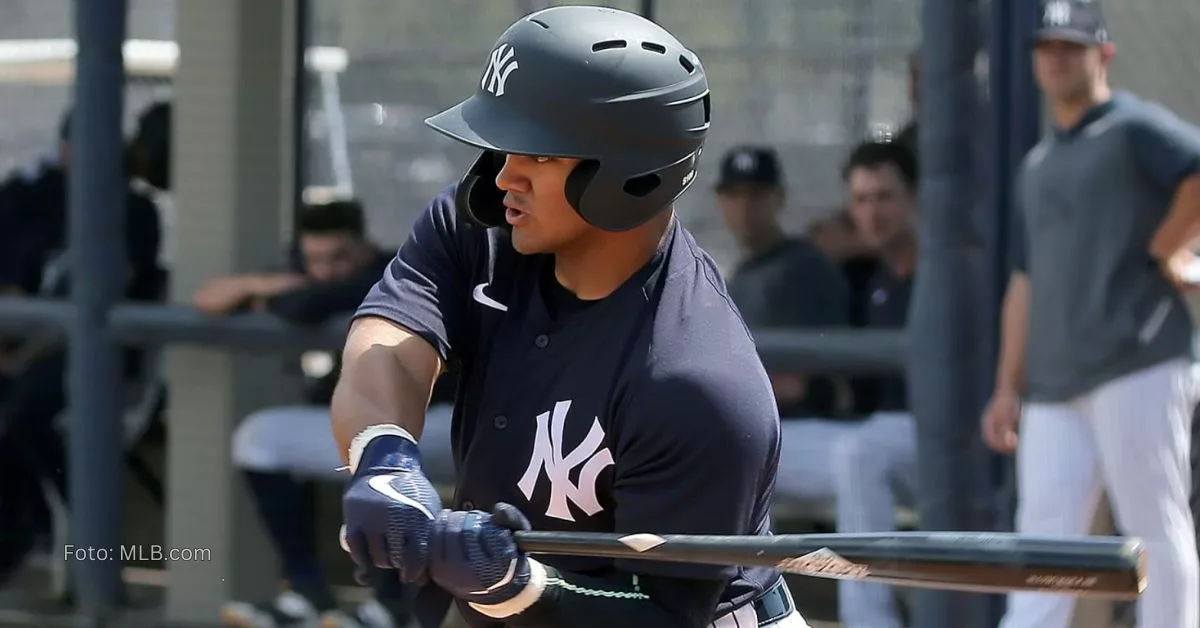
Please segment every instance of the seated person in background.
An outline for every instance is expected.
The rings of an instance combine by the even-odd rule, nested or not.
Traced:
[[[780,213],[785,209],[786,197],[781,169],[776,153],[770,148],[749,146],[733,149],[722,159],[720,177],[716,186],[717,202],[727,227],[738,241],[743,255],[727,279],[729,293],[750,329],[823,327],[836,327],[848,324],[848,289],[835,264],[806,238],[786,235],[780,223]],[[797,373],[770,372],[781,416],[796,417],[832,414],[836,408],[837,394],[834,382],[828,378]]]
[[[55,423],[67,406],[66,373],[67,350],[58,334],[22,339],[18,359],[10,361],[10,379],[0,403],[0,585],[22,565],[40,536],[47,534],[51,524],[42,483],[48,479],[63,501],[68,501],[65,445]],[[0,282],[16,292],[65,298],[69,293],[70,276],[67,270],[67,194],[71,163],[69,135],[70,116],[68,112],[60,131],[60,160],[20,185],[5,185],[1,222],[16,218],[22,231],[14,235],[6,231],[7,224],[0,225],[0,234],[16,236],[12,247],[0,246]],[[124,297],[136,301],[159,301],[165,289],[165,273],[158,263],[162,235],[158,209],[149,198],[130,186],[126,204],[125,255],[128,272]],[[136,377],[140,369],[140,352],[127,350],[122,364],[126,377]],[[132,168],[126,172],[131,181],[141,174]]]
[[[875,250],[864,241],[847,209],[839,209],[833,213],[813,221],[807,229],[807,235],[814,245],[838,264],[848,284],[850,292],[850,326],[861,327],[865,325],[870,296],[869,285],[880,264]]]
[[[813,222],[808,229],[809,235],[815,245],[838,262],[850,288],[850,326],[857,328],[867,327],[868,323],[867,317],[871,306],[871,299],[874,288],[872,284],[881,266],[877,251],[865,242],[848,210],[843,209]],[[849,377],[849,385],[853,393],[851,415],[860,417],[870,414],[874,408],[871,394],[875,387],[875,378]]]
[[[329,403],[339,371],[337,352],[305,352],[301,366],[305,376],[303,395],[306,405],[267,408],[249,416],[236,428],[232,444],[232,458],[245,479],[265,525],[280,554],[288,589],[268,603],[258,605],[240,602],[228,603],[221,613],[226,626],[262,627],[308,625],[319,620],[325,628],[402,626],[406,620],[405,599],[397,578],[380,578],[375,599],[358,606],[352,614],[340,611],[318,558],[315,540],[312,480],[343,481],[346,476],[336,470],[343,465],[330,429]],[[353,200],[305,206],[297,222],[300,265],[293,272],[242,275],[212,279],[194,295],[194,306],[210,314],[219,315],[249,309],[273,314],[292,324],[314,324],[353,313],[394,256],[375,247],[367,238],[363,209]],[[428,422],[433,433],[439,425],[450,426],[450,409],[437,407],[446,417]],[[445,434],[446,464],[449,465],[449,434]],[[436,456],[431,454],[430,464],[437,465]]]
[[[849,426],[832,447],[837,503],[837,530],[840,534],[894,530],[898,497],[911,500],[915,486],[916,426],[908,405],[906,380],[901,376],[873,378],[854,392],[871,412],[863,422]],[[901,142],[870,142],[862,143],[853,150],[843,171],[849,190],[851,216],[864,241],[875,249],[881,262],[870,284],[870,300],[865,317],[866,327],[899,329],[905,327],[914,273],[919,255],[914,221],[917,204],[917,163],[915,155]],[[846,628],[900,628],[902,624],[890,587],[842,580],[839,584],[840,618]]]
[[[40,291],[43,271],[50,255],[65,246],[65,222],[67,218],[67,178],[71,155],[69,137],[71,111],[67,110],[59,123],[57,149],[53,157],[44,157],[35,163],[12,173],[0,184],[0,293],[16,295],[33,295]]]
[[[778,218],[786,202],[780,167],[774,150],[760,147],[745,147],[733,149],[722,160],[716,198],[727,226],[739,242],[743,256],[727,279],[728,290],[751,331],[773,328],[791,329],[841,327],[849,324],[849,289],[835,262],[806,238],[786,236]],[[841,402],[838,383],[834,378],[801,373],[769,371],[782,420],[782,451],[776,489],[782,498],[813,500],[833,499],[834,485],[830,453],[834,440],[847,427],[843,422],[828,419],[838,415]]]

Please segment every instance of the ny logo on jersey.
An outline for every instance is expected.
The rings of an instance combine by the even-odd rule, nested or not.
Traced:
[[[600,473],[614,462],[611,452],[604,444],[605,434],[598,418],[594,418],[592,426],[583,441],[569,452],[564,454],[564,431],[571,400],[557,402],[552,411],[539,414],[536,418],[536,429],[534,446],[529,465],[517,485],[527,499],[531,500],[543,470],[550,481],[550,497],[545,515],[561,520],[575,521],[568,505],[568,500],[590,517],[603,510],[596,496],[596,484]],[[577,482],[572,482],[569,474],[582,465]]]
[[[501,44],[491,53],[489,63],[481,79],[481,88],[497,97],[502,96],[505,92],[505,85],[512,72],[516,70],[519,66],[515,56],[515,50],[508,44]]]
[[[1070,23],[1071,15],[1071,8],[1069,0],[1057,0],[1047,3],[1044,10],[1043,19],[1044,25],[1056,27],[1065,26]]]

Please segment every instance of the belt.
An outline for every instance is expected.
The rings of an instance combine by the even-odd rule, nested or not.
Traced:
[[[753,606],[759,626],[766,626],[783,618],[794,612],[794,604],[785,582],[782,578],[779,578],[774,585],[769,588],[758,599],[753,602]]]

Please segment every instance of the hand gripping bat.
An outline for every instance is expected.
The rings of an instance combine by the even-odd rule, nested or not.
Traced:
[[[815,534],[756,536],[715,536],[523,531],[514,534],[519,547],[530,554],[549,554],[690,563],[771,567],[788,573],[825,578],[863,580],[912,587],[992,593],[1031,591],[1125,600],[1135,600],[1144,589],[1146,558],[1143,543],[1138,539],[1114,537],[1058,538],[1005,533],[941,532],[898,532],[859,534]]]

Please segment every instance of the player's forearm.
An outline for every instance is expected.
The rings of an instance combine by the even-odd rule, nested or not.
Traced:
[[[419,364],[407,364],[402,352],[397,350],[397,344],[405,342],[378,337],[374,330],[357,325],[348,338],[343,357],[343,368],[331,402],[331,410],[333,431],[343,457],[346,458],[351,441],[366,428],[377,425],[392,424],[398,425],[419,439],[423,430],[426,411],[436,373],[427,373],[429,368]],[[422,342],[410,337],[409,342]]]
[[[1014,272],[1011,277],[1004,300],[1002,315],[1002,326],[1000,356],[996,375],[995,388],[997,392],[1002,391],[1019,394],[1023,389],[1024,371],[1029,326],[1030,288],[1028,276],[1020,272]]]
[[[245,277],[223,277],[208,281],[193,297],[193,306],[205,313],[213,315],[222,315],[230,313],[244,306],[254,296],[249,284]]]
[[[1184,180],[1178,189],[1168,214],[1157,230],[1150,244],[1150,254],[1159,261],[1165,261],[1180,250],[1196,241],[1200,234],[1200,175],[1194,175]]]
[[[517,628],[608,628],[614,626],[653,626],[657,628],[702,628],[711,624],[711,614],[724,583],[698,593],[701,601],[685,604],[686,608],[669,608],[656,600],[656,591],[650,586],[642,586],[631,576],[600,578],[559,571],[546,566],[546,586],[537,602],[521,613],[504,618],[505,625]]]

